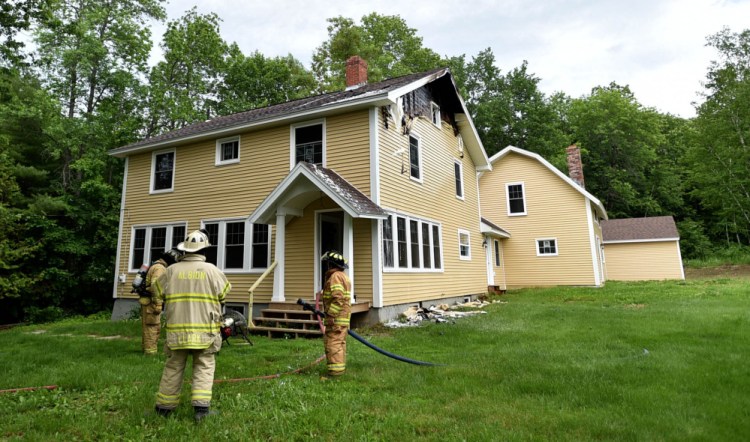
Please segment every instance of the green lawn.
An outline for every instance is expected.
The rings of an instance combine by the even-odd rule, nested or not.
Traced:
[[[165,420],[151,413],[164,359],[140,356],[139,322],[111,322],[104,319],[71,320],[41,326],[16,328],[0,332],[0,356],[4,374],[0,379],[0,389],[57,384],[56,390],[0,394],[0,440],[259,440],[390,441],[417,440],[451,441],[520,440],[677,440],[745,441],[750,433],[750,292],[747,279],[717,279],[680,282],[626,284],[609,282],[604,289],[560,288],[511,291],[486,309],[487,313],[457,320],[451,324],[430,324],[417,328],[390,330],[358,330],[375,344],[400,355],[446,365],[434,367],[414,366],[383,357],[349,337],[349,372],[344,379],[326,382],[318,380],[324,364],[276,379],[216,384],[213,407],[221,413],[198,425],[193,422],[187,383],[183,391],[183,403],[174,417]],[[275,340],[254,336],[255,346],[231,345],[217,356],[217,379],[244,378],[289,371],[309,364],[322,354],[321,340]]]

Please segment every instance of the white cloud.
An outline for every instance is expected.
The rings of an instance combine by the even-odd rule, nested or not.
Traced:
[[[236,42],[246,54],[257,50],[267,56],[291,54],[308,66],[317,47],[327,39],[327,18],[342,16],[358,20],[373,11],[385,15],[400,15],[423,39],[424,45],[445,56],[466,55],[468,59],[490,46],[501,70],[505,73],[527,59],[530,71],[541,79],[540,88],[546,93],[561,91],[574,97],[590,93],[592,88],[614,82],[629,86],[643,105],[686,117],[695,115],[690,102],[695,102],[710,61],[716,54],[705,46],[705,38],[726,26],[736,32],[748,27],[746,19],[750,16],[750,1],[674,0],[638,0],[624,2],[620,0],[542,0],[535,2],[516,0],[441,0],[400,2],[376,0],[365,1],[297,0],[202,0],[197,7],[200,13],[215,12],[222,20],[222,36],[229,42]],[[173,0],[167,7],[170,21],[176,19],[195,4],[197,0]],[[159,41],[166,26],[154,26],[154,40]]]

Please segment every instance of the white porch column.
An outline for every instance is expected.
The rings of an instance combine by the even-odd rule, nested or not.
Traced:
[[[277,211],[276,219],[275,256],[275,260],[277,263],[274,273],[274,277],[272,301],[275,302],[283,302],[285,299],[284,292],[285,270],[285,232],[286,216],[284,211]]]

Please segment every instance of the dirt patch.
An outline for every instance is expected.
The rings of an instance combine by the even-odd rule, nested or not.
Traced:
[[[694,279],[719,278],[737,278],[750,279],[750,265],[746,264],[740,264],[736,265],[732,264],[728,264],[714,267],[696,268],[685,268],[685,276],[687,280]]]
[[[630,309],[640,309],[645,308],[645,306],[647,305],[638,303],[639,304],[633,303],[632,304],[628,304],[624,306],[625,308]]]

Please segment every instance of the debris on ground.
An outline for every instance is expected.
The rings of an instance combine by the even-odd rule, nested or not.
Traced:
[[[429,321],[437,323],[444,323],[448,322],[453,323],[458,318],[480,314],[484,314],[487,312],[478,310],[495,303],[506,303],[506,301],[496,300],[492,302],[482,301],[473,301],[451,305],[443,303],[425,308],[416,306],[412,306],[402,313],[395,319],[384,323],[384,326],[391,328],[409,327],[418,326],[424,321]]]

